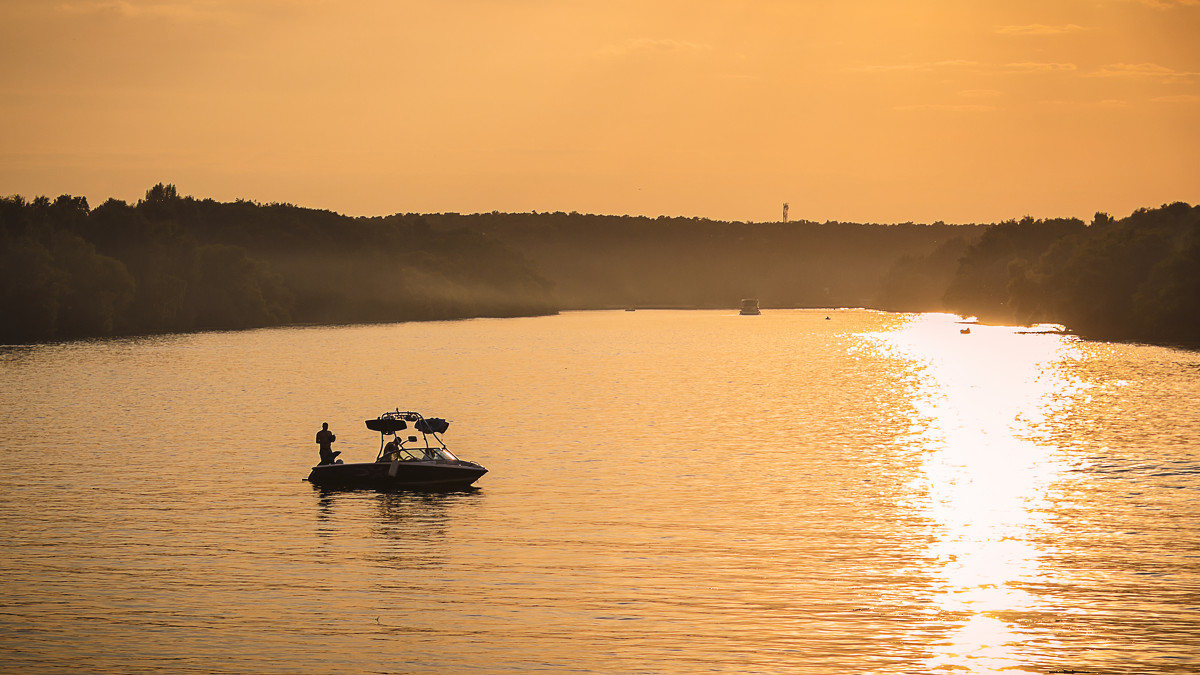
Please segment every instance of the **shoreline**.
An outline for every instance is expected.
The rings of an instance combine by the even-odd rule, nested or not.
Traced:
[[[199,335],[209,333],[246,332],[258,330],[324,328],[370,326],[413,323],[450,322],[484,319],[513,319],[555,316],[570,312],[694,311],[736,311],[738,306],[718,307],[706,306],[655,304],[634,306],[612,305],[601,307],[562,308],[545,312],[508,314],[487,314],[453,317],[411,318],[396,320],[317,322],[299,322],[238,328],[207,328],[185,331],[139,332],[57,338],[38,341],[0,344],[0,352],[11,349],[113,340]],[[1200,343],[1157,341],[1141,337],[1129,337],[1119,338],[1084,334],[1065,327],[1060,330],[1017,330],[1017,334],[1074,337],[1087,342],[1098,343],[1140,345],[1196,351],[1200,351]],[[800,310],[814,310],[835,311],[856,310],[896,314],[954,314],[961,318],[955,323],[968,326],[1006,327],[1015,329],[1030,328],[1039,324],[1016,325],[981,321],[945,310],[905,311],[869,307],[827,306],[797,306],[793,307],[764,307],[762,312]]]

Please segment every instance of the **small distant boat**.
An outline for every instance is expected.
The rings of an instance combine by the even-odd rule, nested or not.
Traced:
[[[960,334],[971,334],[971,329],[969,328],[962,328],[964,329],[960,329]]]
[[[760,315],[759,303],[758,299],[750,298],[742,300],[742,306],[740,310],[740,315]]]
[[[326,464],[313,467],[307,479],[315,485],[328,488],[375,489],[451,489],[467,487],[487,473],[487,469],[476,463],[460,459],[448,450],[440,436],[450,426],[448,421],[438,418],[427,418],[416,412],[395,410],[365,422],[367,428],[381,433],[381,448],[375,462]],[[409,422],[421,436],[421,441],[415,436],[400,437],[397,433],[408,428]]]

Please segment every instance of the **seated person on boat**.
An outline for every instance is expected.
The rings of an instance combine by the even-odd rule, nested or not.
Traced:
[[[385,444],[377,460],[380,463],[399,461],[409,462],[414,461],[443,461],[458,459],[447,450],[433,447],[407,448],[403,446],[404,441],[397,436]],[[415,442],[417,437],[409,437],[408,442]]]

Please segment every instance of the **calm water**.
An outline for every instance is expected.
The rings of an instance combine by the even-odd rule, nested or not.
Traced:
[[[544,318],[220,333],[12,348],[0,351],[5,471],[1,474],[0,669],[6,672],[338,673],[657,673],[1200,672],[1200,353],[1156,347],[1090,343],[1056,335],[977,326],[966,336],[949,316],[823,311],[768,311],[755,318],[728,312],[584,312]],[[475,491],[449,494],[322,493],[302,480],[317,456],[313,435],[328,420],[348,461],[373,459],[379,440],[361,421],[398,406],[452,419],[448,447],[490,469]]]

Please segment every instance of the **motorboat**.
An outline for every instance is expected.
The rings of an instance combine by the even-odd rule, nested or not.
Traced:
[[[740,310],[740,315],[760,315],[759,303],[758,299],[752,298],[742,299],[742,306]]]
[[[365,422],[367,429],[381,433],[381,447],[375,462],[321,464],[313,467],[307,480],[315,485],[332,488],[400,489],[453,489],[469,487],[488,471],[482,465],[456,457],[446,446],[441,437],[449,427],[449,422],[440,418],[427,418],[416,412],[397,409]],[[420,441],[416,435],[403,436],[398,433],[408,429],[411,423],[413,430],[421,434]]]

